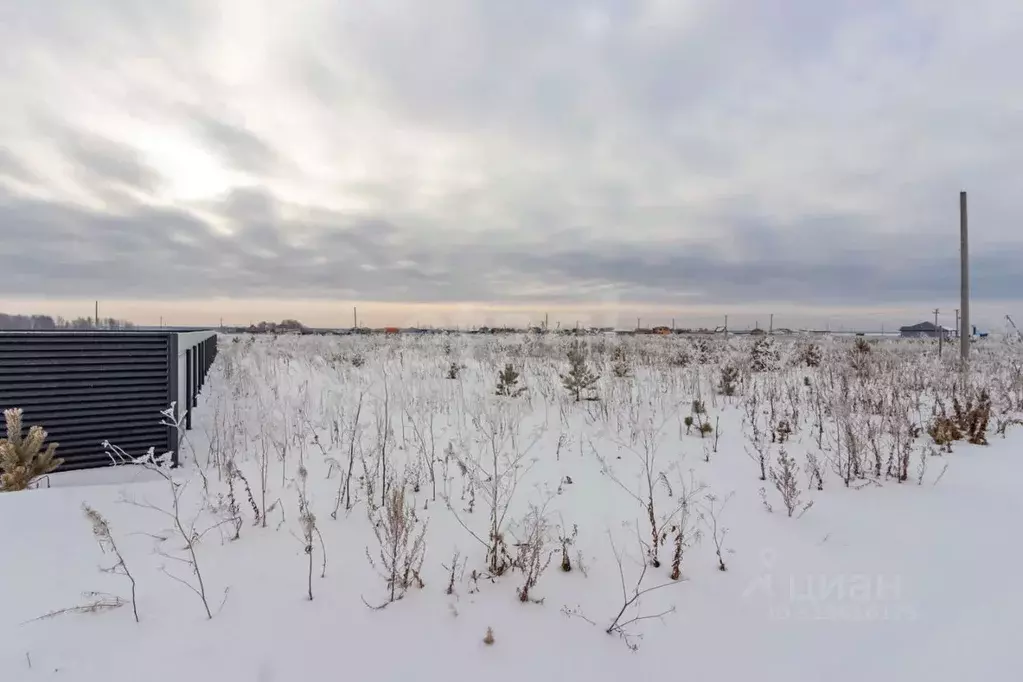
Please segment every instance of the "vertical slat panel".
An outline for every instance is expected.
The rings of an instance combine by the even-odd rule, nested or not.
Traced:
[[[194,382],[194,348],[189,348],[185,350],[185,361],[187,381],[186,388],[187,403],[185,407],[185,426],[186,430],[191,430],[192,410],[194,406],[193,402]]]
[[[181,408],[178,363],[178,334],[168,334],[168,365],[169,369],[168,376],[166,405],[173,406],[171,412],[171,420],[174,424],[178,423]],[[179,435],[176,426],[167,426],[165,451],[170,452],[172,460],[172,467],[177,467],[179,463],[178,445]]]

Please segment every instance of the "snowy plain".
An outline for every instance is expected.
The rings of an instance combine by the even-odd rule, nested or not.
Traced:
[[[153,681],[196,680],[591,680],[710,678],[725,680],[1018,680],[1019,616],[1023,611],[1017,520],[1023,517],[1023,426],[1010,424],[1023,406],[1023,348],[995,338],[977,344],[970,383],[993,397],[986,445],[936,445],[928,430],[939,404],[951,412],[953,395],[965,401],[947,347],[942,361],[933,342],[881,341],[862,351],[849,339],[789,339],[581,338],[586,364],[599,377],[579,402],[561,385],[573,339],[550,336],[451,337],[225,337],[190,431],[182,431],[183,464],[169,478],[140,465],[52,475],[35,490],[0,495],[0,680]],[[425,552],[393,604],[377,534],[401,519]],[[101,513],[137,585],[133,617],[130,584],[94,537],[83,503]],[[800,497],[790,517],[774,480],[782,448],[792,458]],[[531,563],[519,541],[536,540],[543,570],[523,602],[519,595]],[[121,607],[89,613],[54,613],[96,600],[82,593],[118,595]],[[509,396],[496,395],[498,374],[509,363],[520,375]],[[606,633],[642,576],[645,593],[622,613],[622,630]],[[488,552],[496,480],[500,553]],[[662,544],[652,566],[650,497]],[[733,397],[722,394],[723,367],[735,368]],[[190,545],[212,617],[199,596]],[[670,576],[680,531],[680,578]],[[820,365],[806,366],[810,344],[820,351]],[[766,480],[762,480],[757,448],[766,452]],[[561,571],[564,537],[572,571]],[[397,521],[384,503],[402,502]],[[175,494],[184,531],[175,531]],[[779,444],[780,421],[792,431]],[[824,481],[812,478],[816,457]]]

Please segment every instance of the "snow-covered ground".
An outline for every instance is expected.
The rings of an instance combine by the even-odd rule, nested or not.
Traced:
[[[948,453],[927,434],[939,402],[951,416],[957,375],[928,342],[880,341],[859,354],[850,340],[821,340],[822,363],[808,368],[806,342],[694,341],[672,338],[584,339],[586,363],[600,377],[577,403],[558,377],[568,371],[569,338],[451,336],[432,338],[225,338],[191,431],[182,433],[186,464],[169,479],[141,465],[54,475],[41,489],[0,495],[0,680],[173,681],[640,679],[795,680],[1008,680],[1018,678],[1019,614],[1023,612],[1017,520],[1023,517],[1023,426],[995,431],[1023,406],[1023,352],[993,339],[978,346],[970,382],[989,389],[993,400],[986,446],[957,441]],[[82,504],[101,514],[136,586],[134,617],[131,585],[107,543],[103,552]],[[400,555],[393,604],[385,558],[405,532],[407,569]],[[786,512],[783,450],[792,459],[799,500]],[[508,397],[495,395],[498,374],[509,362],[521,375]],[[724,366],[736,368],[735,396],[720,394]],[[61,611],[116,598],[122,606],[85,613]],[[677,540],[681,543],[678,580],[671,580]],[[540,574],[522,602],[521,589],[538,568]],[[655,568],[650,518],[659,529]],[[561,571],[564,539],[572,571]],[[764,481],[757,450],[766,453]]]

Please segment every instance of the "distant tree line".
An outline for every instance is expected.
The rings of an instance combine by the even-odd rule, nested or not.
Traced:
[[[254,334],[265,333],[277,334],[286,333],[307,333],[307,328],[299,321],[292,319],[285,319],[279,323],[266,321],[250,326],[247,331]]]
[[[55,318],[45,315],[15,315],[0,313],[0,330],[35,330],[39,331],[54,330],[126,329],[134,329],[135,325],[129,321],[112,318],[100,318],[98,327],[94,318],[82,317],[69,320],[59,316]]]

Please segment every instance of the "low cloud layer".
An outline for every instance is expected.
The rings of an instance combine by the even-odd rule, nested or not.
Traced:
[[[958,191],[970,189],[974,295],[979,301],[1018,303],[1023,234],[1018,228],[1023,120],[1013,66],[1023,60],[1023,18],[1011,0],[855,2],[678,2],[446,0],[379,4],[310,2],[284,12],[268,1],[144,5],[120,1],[27,3],[0,0],[0,41],[13,59],[0,62],[6,104],[0,112],[0,286],[11,298],[108,298],[173,300],[215,297],[415,302],[604,303],[615,300],[708,306],[772,302],[841,308],[953,300],[958,288]]]

